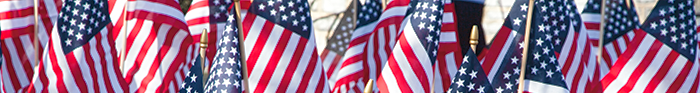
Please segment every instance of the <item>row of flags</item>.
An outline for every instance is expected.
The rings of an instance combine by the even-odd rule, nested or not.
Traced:
[[[489,47],[489,51],[477,54],[471,49],[461,49],[457,34],[470,31],[457,31],[457,17],[451,0],[391,0],[383,3],[379,0],[353,0],[338,26],[330,37],[326,48],[317,50],[308,0],[264,0],[242,1],[240,6],[233,6],[233,0],[194,0],[186,16],[180,10],[179,3],[174,0],[77,0],[67,1],[39,0],[39,14],[33,14],[34,6],[32,1],[0,1],[0,4],[11,6],[6,9],[0,9],[0,22],[2,33],[2,68],[2,92],[177,92],[185,93],[218,92],[362,92],[370,79],[377,81],[371,89],[375,92],[485,92],[489,93],[516,92],[520,89],[529,92],[697,92],[699,68],[697,62],[698,39],[693,7],[694,1],[660,0],[646,21],[640,25],[632,3],[621,0],[590,0],[581,15],[572,0],[516,0],[508,16]],[[198,38],[204,34],[215,37],[208,39],[208,48],[200,50]],[[35,24],[34,15],[39,15],[39,20]],[[207,51],[204,57],[198,51]],[[241,7],[241,11],[235,11],[234,7]],[[204,28],[211,32],[203,33]],[[40,29],[32,31],[36,26]]]

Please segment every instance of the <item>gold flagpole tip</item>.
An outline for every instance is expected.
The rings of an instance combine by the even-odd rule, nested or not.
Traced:
[[[472,28],[470,38],[470,42],[469,42],[472,47],[472,50],[476,50],[476,46],[477,46],[479,42],[478,41],[479,37],[478,34],[478,30],[476,25],[473,25]]]
[[[200,39],[200,47],[203,48],[207,48],[208,46],[208,33],[206,29],[205,28],[202,32]]]
[[[373,79],[369,79],[367,83],[366,84],[365,89],[364,87],[364,92],[362,93],[372,93],[373,91],[373,81],[374,83]]]

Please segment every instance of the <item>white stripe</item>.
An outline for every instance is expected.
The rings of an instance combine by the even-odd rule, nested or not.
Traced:
[[[492,78],[494,78],[497,73],[497,72],[500,68],[500,65],[505,61],[503,60],[508,60],[511,58],[505,58],[505,54],[512,51],[509,51],[509,48],[513,42],[516,35],[518,35],[517,31],[513,30],[511,32],[506,41],[504,44],[503,48],[500,52],[497,58],[489,72],[488,79],[491,80],[495,80]],[[512,55],[516,55],[518,54],[514,54]],[[521,58],[518,59],[522,60]],[[496,52],[495,50],[494,52]]]
[[[0,20],[0,25],[2,25],[1,31],[2,30],[4,34],[6,30],[15,29],[27,27],[34,25],[34,16],[30,15],[28,16],[20,17],[16,17],[9,19],[4,19]]]
[[[209,13],[210,9],[209,11],[209,6],[204,6],[206,7],[200,7],[192,9],[190,9],[187,13],[187,15],[185,15],[184,19],[190,21],[188,20],[197,19],[203,17],[209,17],[210,11]],[[197,2],[192,2],[192,4],[199,3]],[[204,2],[207,3],[209,2]],[[197,29],[192,29],[195,30]]]
[[[566,76],[565,74],[567,85],[566,83],[567,87],[571,87],[574,80],[573,80],[578,69],[577,69],[580,64],[580,62],[576,62],[566,63],[567,59],[571,59],[568,57],[575,57],[572,59],[576,60],[580,60],[581,59],[576,57],[580,57],[580,51],[579,53],[581,47],[577,46],[577,49],[575,50],[569,49],[573,47],[576,42],[573,42],[574,40],[575,34],[573,30],[571,29],[574,27],[569,27],[570,29],[567,34],[568,35],[565,40],[563,46],[561,46],[565,49],[561,49],[560,56],[559,54],[557,62],[558,61],[560,66],[562,66],[562,68],[561,70],[564,70],[568,72]],[[571,64],[569,68],[563,68],[563,66],[566,64]],[[577,55],[570,55],[569,56],[570,52],[573,52]]]
[[[93,81],[92,75],[90,72],[90,65],[89,67],[85,58],[86,57],[85,52],[88,52],[83,48],[85,47],[79,47],[70,52],[74,54],[75,62],[62,62],[59,64],[72,64],[75,65],[76,63],[79,68],[63,68],[61,69],[74,70],[79,70],[82,76],[82,78],[76,78],[76,80],[70,81],[67,82],[79,82],[81,81],[85,83],[85,85],[89,91],[87,92],[89,93],[93,93],[95,92],[90,90],[95,90],[94,86],[92,85],[97,82],[91,82]],[[78,73],[76,73],[71,73],[68,75],[74,75]],[[70,86],[65,86],[68,87],[72,87]]]
[[[349,65],[342,67],[345,68],[349,68],[347,69],[341,69],[338,74],[338,78],[335,78],[338,80],[343,78],[351,74],[353,74],[362,70],[361,68],[364,68],[362,67],[363,63],[360,61],[361,62],[356,62]],[[355,68],[353,69],[348,69],[350,68]]]
[[[433,60],[431,60],[429,54],[428,56],[428,51],[424,48],[420,41],[419,38],[413,28],[411,24],[410,26],[405,27],[408,28],[412,28],[410,29],[405,29],[404,33],[403,34],[405,37],[407,41],[406,41],[409,45],[409,47],[411,47],[415,57],[417,57],[417,58],[419,62],[418,62],[424,71],[423,72],[425,73],[429,83],[427,84],[432,84],[433,82],[433,76],[431,75],[434,75],[432,69],[432,64]],[[409,23],[411,19],[409,19],[405,21],[406,23],[410,24],[412,23]],[[409,56],[411,55],[407,55],[405,56]],[[412,64],[414,63],[409,63]]]
[[[289,66],[293,66],[294,65],[290,65],[292,56],[295,56],[294,53],[296,49],[299,44],[300,36],[295,34],[293,34],[287,39],[285,40],[289,41],[287,43],[285,49],[282,50],[282,54],[276,66],[272,65],[270,66],[273,66],[274,70],[269,82],[265,90],[269,92],[276,91],[277,89],[280,85],[281,81],[284,77],[284,74],[288,72],[286,70]],[[273,33],[284,33],[284,30],[272,30],[275,31],[280,31],[278,32],[270,32]],[[277,45],[280,46],[285,46],[285,45]],[[280,39],[281,42],[284,39]],[[280,50],[273,50],[276,51],[280,51]],[[303,62],[298,62],[301,63]]]
[[[51,37],[54,39],[53,44],[54,42],[53,47],[55,48],[53,52],[56,56],[56,58],[57,62],[52,62],[52,64],[58,64],[61,73],[62,72],[63,73],[63,77],[61,77],[62,81],[73,81],[78,80],[73,77],[70,70],[71,70],[68,64],[62,64],[59,62],[67,62],[66,59],[62,59],[67,57],[63,54],[65,52],[62,50],[62,46],[60,46],[60,42],[57,33],[57,31],[51,31],[57,36]],[[53,88],[64,87],[66,88],[68,92],[79,92],[79,89],[75,83],[76,82],[64,82],[64,85],[66,86],[58,86],[54,85],[52,88],[50,85],[49,89]]]
[[[261,43],[266,43],[262,46],[254,46],[253,44],[249,45],[246,45],[246,47],[250,46],[251,47],[263,47],[262,51],[260,51],[260,54],[257,60],[257,62],[254,66],[249,76],[250,76],[249,81],[252,83],[248,83],[251,85],[250,90],[254,91],[256,87],[259,87],[257,85],[262,77],[262,75],[265,69],[268,65],[268,63],[271,58],[273,51],[275,51],[276,46],[278,43],[280,37],[281,37],[282,33],[272,33],[275,32],[281,32],[285,28],[275,25],[271,32],[269,36],[267,36],[267,40],[266,42],[262,42],[250,41],[248,42]],[[263,36],[261,36],[261,38],[266,38]],[[247,35],[251,37],[253,36],[249,35]],[[254,26],[253,28],[258,27]],[[264,20],[261,21],[265,22]],[[260,27],[262,27],[263,26],[258,26]],[[254,31],[249,31],[252,32]]]
[[[618,46],[621,51],[624,52],[625,51],[627,47],[627,43],[625,42],[631,42],[632,39],[630,37],[630,41],[625,41],[624,38],[619,38],[617,39],[616,39],[618,44],[620,44]],[[631,30],[630,32],[632,32]]]
[[[569,90],[565,88],[558,86],[556,86],[540,82],[536,81],[529,80],[525,80],[524,83],[525,88],[524,86],[525,91],[529,92],[530,93],[569,93]]]
[[[0,13],[5,12],[20,10],[21,9],[32,8],[34,4],[33,3],[32,1],[26,0],[28,1],[20,0],[12,0],[8,1],[4,1],[0,2],[0,6],[4,6],[4,8],[0,9]]]
[[[0,92],[15,93],[15,91],[13,87],[12,87],[13,85],[11,81],[10,77],[2,77],[2,89],[4,89],[4,91],[0,91]],[[3,64],[1,70],[2,68],[2,73],[0,73],[1,74],[4,76],[10,76],[8,72],[9,72],[7,67],[7,63]],[[4,62],[8,62],[4,59],[4,54],[2,59],[1,58],[0,61],[1,59],[3,63]]]
[[[108,6],[113,7],[109,14],[110,14],[110,18],[113,22],[111,23],[114,25],[116,25],[118,20],[124,20],[122,19],[121,18],[124,12],[124,6],[127,4],[125,3],[129,0],[114,0],[115,3]],[[131,7],[133,7],[132,5]],[[117,40],[119,40],[118,38]]]
[[[614,46],[616,46],[612,43],[607,43],[609,44],[604,45],[604,48],[607,52],[609,58],[610,56],[611,62],[612,60],[611,64],[615,64],[614,63],[617,59],[618,55],[615,50],[616,50]],[[618,46],[622,46],[620,45],[618,44]]]
[[[298,85],[302,83],[299,81],[303,78],[303,74],[299,73],[308,73],[307,68],[311,62],[312,58],[312,56],[316,56],[317,58],[316,58],[314,62],[319,62],[320,58],[319,59],[317,56],[319,55],[313,55],[312,54],[316,48],[315,45],[316,45],[314,37],[309,37],[309,38],[302,52],[301,58],[299,63],[297,67],[294,71],[293,73],[296,73],[292,76],[291,80],[292,80],[286,91],[289,92],[296,92],[298,87],[304,85]],[[317,87],[315,87],[317,83],[312,83],[314,82],[318,82],[321,80],[317,80],[322,76],[318,76],[317,73],[322,73],[322,72],[318,70],[322,70],[323,69],[319,66],[322,64],[318,63],[314,66],[315,68],[313,72],[312,71],[312,76],[310,77],[309,82],[307,86],[306,92],[312,92],[311,89],[315,89]],[[310,35],[314,35],[313,31],[312,30]],[[322,79],[327,80],[327,77]],[[294,34],[292,35],[296,35],[298,34]]]
[[[138,10],[152,12],[152,13],[166,15],[172,17],[172,18],[184,23],[185,21],[182,19],[180,18],[184,18],[184,15],[180,9],[177,9],[168,5],[166,5],[159,3],[148,1],[130,1],[129,3],[129,7],[130,7],[129,11],[133,11]],[[133,10],[131,9],[132,7],[133,9]]]
[[[654,89],[654,92],[659,93],[666,92],[674,81],[676,80],[679,75],[681,71],[688,70],[692,70],[690,69],[683,69],[687,62],[688,63],[689,63],[688,60],[681,55],[682,56],[678,56],[672,66],[670,67],[668,72],[664,77],[658,84],[656,89]],[[680,77],[683,78],[687,78],[685,77]],[[663,63],[665,62],[660,62]]]
[[[691,68],[687,77],[685,77],[686,79],[686,81],[684,81],[680,89],[679,88],[679,92],[686,92],[686,93],[690,92],[692,86],[693,86],[695,85],[691,85],[696,81],[698,74],[695,73],[698,73],[698,69],[699,65],[696,63],[692,63],[693,66]],[[696,60],[697,62],[697,59]]]
[[[328,55],[327,53],[326,56],[321,56],[325,59],[322,60],[323,65],[323,69],[326,71],[334,71],[338,69],[330,70],[330,68],[331,64],[332,66],[332,61],[334,60],[336,56],[340,56],[336,54],[338,53],[332,51],[328,51]],[[336,68],[340,68],[341,67],[337,64],[336,63]],[[336,73],[335,71],[334,73]]]
[[[605,93],[615,92],[619,91],[627,82],[627,79],[629,79],[631,75],[640,63],[650,48],[655,39],[651,35],[647,35],[642,38],[643,39],[641,43],[642,45],[637,48],[632,56],[619,72],[618,77],[613,80],[604,91]]]
[[[383,68],[381,73],[383,74],[380,76],[383,80],[385,82],[377,82],[377,84],[382,83],[384,83],[389,91],[392,92],[396,92],[400,90],[401,89],[397,86],[395,85],[399,85],[398,84],[396,80],[396,77],[394,77],[394,74],[392,70],[390,69],[393,67],[389,66],[384,66],[388,68]]]
[[[155,59],[151,57],[155,57],[158,50],[158,44],[154,44],[152,45],[144,48],[148,49],[147,50],[144,56],[143,63],[139,64],[141,68],[134,68],[137,70],[136,73],[134,73],[133,77],[126,77],[129,78],[133,78],[131,82],[130,83],[130,92],[134,92],[141,87],[143,87],[141,83],[146,76],[149,76],[148,73],[152,68],[149,68],[152,66]],[[125,68],[128,67],[131,69],[132,67],[128,66],[127,65],[126,67],[127,63],[132,63],[129,65],[137,65],[133,62],[135,62],[137,56],[142,55],[141,50],[145,41],[149,34],[153,24],[153,22],[148,20],[144,20],[143,22],[141,31],[133,31],[135,32],[139,32],[137,36],[135,37],[134,41],[131,42],[132,46],[128,51],[130,52],[126,55]],[[129,28],[129,32],[132,29],[134,28]],[[154,41],[152,42],[158,43],[158,41]],[[152,75],[154,78],[158,76]],[[122,74],[126,74],[128,73],[124,73]],[[133,48],[136,47],[138,48]]]
[[[459,71],[457,70],[460,65],[457,65],[455,59],[457,58],[454,58],[455,53],[453,52],[451,52],[445,55],[445,64],[447,69],[448,75],[449,73],[450,78],[454,78],[454,75]],[[471,57],[475,57],[477,56],[473,56]],[[436,78],[434,79],[438,79],[440,78]],[[465,61],[467,60],[462,60]],[[434,75],[437,76],[439,75]],[[447,87],[449,87],[448,85]]]
[[[191,30],[190,33],[192,35],[201,35],[203,29],[207,29],[207,30],[211,31],[210,26],[210,24],[188,24],[188,28]],[[217,29],[216,31],[218,31]]]
[[[23,58],[18,56],[18,52],[12,39],[14,38],[8,38],[3,40],[5,40],[5,43],[2,45],[6,45],[6,48],[8,48],[8,50],[4,50],[10,53],[8,56],[10,56],[11,59],[9,60],[12,60],[7,62],[23,62],[19,60],[21,59],[19,58]],[[12,66],[14,69],[15,74],[9,76],[14,76],[18,78],[19,81],[20,79],[20,85],[28,84],[29,81],[22,79],[28,79],[26,72],[24,71],[24,67],[20,64],[22,63],[13,63]],[[26,56],[31,55],[31,53],[27,53]],[[10,82],[6,83],[9,84],[13,84]],[[30,58],[33,59],[33,57]],[[26,46],[25,49],[26,51]],[[31,57],[26,57],[29,58]],[[9,74],[8,72],[7,74]]]
[[[253,46],[256,42],[259,37],[261,31],[266,21],[264,18],[257,16],[256,16],[249,30],[247,36],[246,34],[245,42],[243,42],[245,46],[245,54],[250,54],[253,48]],[[249,58],[249,55],[245,55],[246,57],[244,58]]]
[[[446,32],[447,31],[442,31],[440,35],[440,37],[439,42],[442,43],[458,43],[457,40],[456,35],[457,37],[457,33],[452,31]]]
[[[402,46],[403,45],[399,44],[394,48],[392,57],[394,57],[394,61],[400,70],[400,72],[403,72],[404,78],[390,78],[392,81],[400,79],[404,79],[407,81],[420,81],[413,70],[411,65],[409,65],[408,61],[405,56],[401,56],[404,55],[405,55],[403,51]],[[423,86],[420,82],[406,82],[410,89],[414,92],[420,92],[424,91]],[[385,75],[383,74],[380,76],[386,76],[391,75],[392,77],[394,76],[398,76],[398,74],[389,74]],[[389,86],[399,86],[399,84],[393,84],[391,85],[387,84],[387,88]],[[388,68],[387,67],[388,71],[393,71],[390,66],[385,66],[391,68]]]
[[[35,64],[36,60],[34,59],[36,55],[34,55],[35,51],[34,47],[32,46],[34,45],[33,42],[29,36],[30,35],[22,35],[24,36],[20,36],[19,40],[20,38],[23,48],[24,46],[23,52],[25,52],[25,56],[29,59],[27,59],[30,63],[28,64]],[[24,85],[28,83],[22,83]],[[15,61],[18,62],[20,61]],[[23,73],[22,75],[24,75]]]
[[[442,17],[443,17],[442,22],[443,23],[454,23],[454,17],[452,12],[445,12]]]
[[[673,51],[673,50],[666,46],[662,46],[653,59],[647,68],[643,72],[642,74],[636,82],[635,80],[636,83],[633,88],[630,92],[643,92],[646,88],[647,86],[660,69],[667,59],[677,59],[677,57],[675,58],[671,58],[667,56]],[[641,59],[643,58],[638,58]]]
[[[601,17],[601,15],[596,13],[583,13],[582,12],[581,17],[585,23],[600,23]]]

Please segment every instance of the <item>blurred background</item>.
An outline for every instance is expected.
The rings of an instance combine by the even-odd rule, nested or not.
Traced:
[[[349,6],[352,0],[309,0],[311,8],[311,13],[313,21],[314,29],[316,32],[316,39],[317,46],[321,51],[325,46],[326,40],[328,36],[329,31],[332,30],[337,23],[338,18],[343,11]],[[500,29],[505,17],[508,13],[512,5],[515,0],[484,0],[484,8],[483,19],[482,23],[486,39],[486,43],[490,43],[493,38],[499,29]],[[658,0],[632,0],[634,3],[641,21],[643,22],[651,11]],[[181,7],[183,12],[187,11],[192,0],[179,0],[181,3]],[[579,11],[583,10],[588,0],[574,0]],[[696,18],[700,16],[700,2],[695,2]],[[695,21],[698,22],[700,25],[700,21]]]

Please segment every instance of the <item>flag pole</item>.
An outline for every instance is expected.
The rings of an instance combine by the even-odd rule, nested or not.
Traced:
[[[600,12],[601,16],[600,23],[599,31],[598,48],[598,53],[597,57],[598,64],[602,64],[601,63],[603,60],[603,53],[604,41],[605,37],[604,36],[606,19],[605,21],[605,11],[606,5],[605,1],[601,1],[601,7]],[[612,64],[606,64],[609,66]]]
[[[208,47],[208,33],[206,29],[203,29],[203,30],[200,36],[200,51],[199,49],[200,57],[200,64],[203,70],[203,72],[202,70],[204,76],[203,80],[207,80],[209,75],[209,70],[208,66],[205,65],[206,61],[206,50]]]
[[[475,53],[476,51],[476,49],[479,42],[478,41],[478,30],[476,25],[473,25],[472,28],[471,32],[470,41],[471,48]]]
[[[240,15],[241,6],[240,1],[242,0],[234,0],[234,7],[236,11],[236,17],[237,25],[239,30],[238,36],[239,48],[238,48],[240,52],[241,68],[242,76],[243,88],[248,87],[251,87],[249,86],[248,85],[248,75],[247,66],[245,47],[243,44],[245,39],[243,33],[242,26],[240,18],[241,14]],[[244,93],[248,93],[248,91],[244,91]],[[241,89],[243,90],[245,89]]]
[[[128,27],[127,22],[128,24],[127,19],[128,3],[129,1],[127,0],[124,6],[124,8],[122,16],[122,24],[123,26],[122,31],[124,40],[122,44],[122,49],[120,53],[120,68],[123,74],[124,73],[125,73],[124,65],[126,56],[127,48],[126,50],[126,45],[128,40],[127,39],[128,35],[127,34]]]
[[[35,54],[34,52],[34,66],[35,68],[38,67],[39,57],[39,46],[42,46],[40,45],[39,44],[38,37],[39,30],[39,26],[37,25],[35,25],[39,23],[39,15],[38,11],[39,5],[38,1],[40,0],[34,0],[34,10],[33,8],[34,16],[34,34],[33,40]]]
[[[374,83],[373,79],[369,79],[364,89],[364,92],[362,93],[372,93],[373,91],[373,83]]]
[[[523,48],[521,65],[520,70],[521,68],[519,79],[518,93],[523,93],[524,89],[524,80],[526,68],[527,58],[528,50],[530,43],[529,44],[531,26],[532,24],[532,16],[533,12],[534,0],[529,0],[527,15],[525,32],[524,37],[525,46]]]

